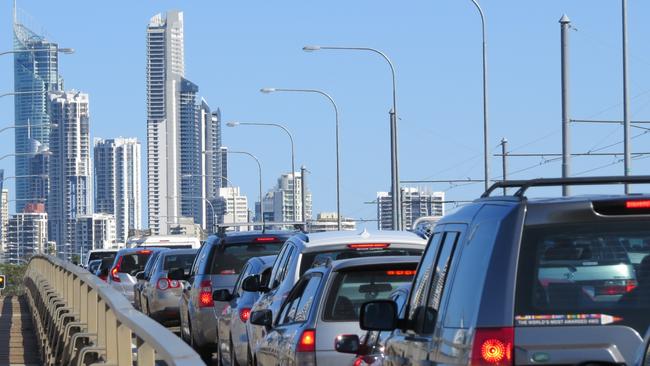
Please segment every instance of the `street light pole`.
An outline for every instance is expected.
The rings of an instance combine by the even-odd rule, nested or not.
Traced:
[[[295,175],[295,167],[294,140],[292,135],[288,129],[284,126],[280,124],[272,123],[261,123],[243,122],[239,122],[238,121],[225,123],[229,127],[235,127],[239,125],[258,126],[267,126],[276,127],[282,129],[288,136],[290,140],[291,146],[291,174],[293,181],[293,207],[294,221],[298,221],[297,219],[298,215],[297,204],[297,185]]]
[[[339,142],[339,113],[337,105],[332,97],[328,93],[315,89],[299,89],[277,88],[263,88],[259,90],[263,93],[282,92],[317,93],[327,98],[331,103],[335,112],[335,128],[336,162],[336,195],[337,217],[337,221],[338,231],[342,230],[342,226],[340,204],[340,165]],[[304,178],[301,174],[301,179],[303,179],[303,190],[305,189]],[[307,222],[306,219],[303,212],[303,221]]]
[[[631,166],[630,137],[629,99],[628,76],[628,65],[627,58],[628,52],[627,47],[628,43],[627,30],[627,0],[622,0],[622,52],[623,61],[622,59],[623,67],[623,97],[624,131],[624,175],[627,176],[630,174]],[[624,187],[625,194],[630,194],[630,188],[627,183]]]
[[[484,119],[483,127],[484,131],[483,135],[484,149],[484,185],[486,191],[489,187],[489,182],[490,167],[488,145],[489,138],[488,137],[488,101],[487,78],[487,47],[486,36],[485,17],[482,9],[476,0],[471,0],[478,10],[481,19],[482,39],[482,54],[483,76],[483,121]]]
[[[233,224],[237,224],[236,215],[236,196],[234,188],[232,192],[233,206]],[[211,177],[216,177],[224,180],[229,184],[234,187],[234,185],[229,179],[224,176],[220,176],[207,174],[204,174],[199,176]],[[212,206],[213,218],[216,223],[216,218],[214,208],[207,198],[200,197],[206,200]],[[183,177],[189,177],[198,176],[193,174],[184,174]],[[208,153],[213,152],[213,150],[206,150],[201,153]],[[227,202],[226,204],[226,211],[227,209]]]
[[[252,158],[256,161],[258,169],[259,183],[260,210],[260,213],[262,217],[262,229],[265,230],[265,223],[264,210],[262,192],[262,171],[261,164],[258,158],[254,155],[248,152],[244,151],[234,151],[228,150],[227,153],[230,154],[241,154],[246,155]]]
[[[306,46],[302,49],[308,52],[322,50],[341,50],[364,51],[374,52],[382,57],[388,64],[390,68],[392,79],[392,106],[390,123],[391,147],[391,182],[392,204],[392,228],[395,230],[402,230],[402,222],[400,214],[401,200],[401,191],[399,185],[398,145],[396,89],[396,82],[395,69],[393,64],[386,54],[376,49],[367,47],[345,47],[323,46]]]

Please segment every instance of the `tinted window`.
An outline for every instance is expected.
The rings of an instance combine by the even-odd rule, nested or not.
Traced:
[[[152,271],[156,266],[157,260],[160,254],[160,252],[152,252],[152,253],[144,269],[145,277],[148,278],[150,277]]]
[[[499,227],[499,219],[494,217],[501,217],[504,208],[486,205],[481,210],[475,221],[478,222],[470,230],[468,239],[462,247],[458,244],[457,250],[460,257],[453,279],[453,284],[449,286],[450,292],[445,296],[449,298],[447,305],[444,325],[450,327],[468,327],[474,324],[479,308],[483,285],[493,246]]]
[[[278,318],[278,325],[299,322],[304,322],[307,318],[317,292],[321,277],[317,274],[304,278],[297,283],[291,291],[280,312],[280,316]]]
[[[287,249],[285,258],[278,269],[277,274],[274,280],[274,284],[278,284],[282,282],[286,276],[286,275],[288,271],[289,264],[291,261],[294,251],[295,251],[293,246],[289,246]]]
[[[387,249],[371,250],[363,249],[365,250],[347,249],[335,250],[327,251],[304,253],[302,257],[302,261],[300,267],[300,276],[315,265],[324,264],[330,261],[353,258],[386,256],[420,256],[424,250],[418,249],[393,249],[389,248]]]
[[[435,233],[427,247],[426,251],[420,262],[416,275],[415,281],[413,282],[410,301],[408,317],[410,320],[414,317],[416,309],[425,305],[426,299],[426,295],[438,249],[439,242],[442,236],[442,233]]]
[[[449,268],[455,247],[456,240],[458,239],[459,233],[457,232],[446,232],[441,251],[437,262],[433,279],[428,299],[427,306],[435,310],[439,310],[439,306],[447,276],[449,272]]]
[[[112,260],[116,257],[116,252],[91,252],[89,256],[89,262],[96,259],[103,259],[107,258]]]
[[[186,270],[186,272],[189,270],[194,260],[195,254],[185,254],[171,255],[169,254],[164,257],[163,270],[169,270],[178,268],[182,268]]]
[[[650,307],[650,256],[644,256],[635,272],[626,249],[630,242],[640,239],[644,242],[650,239],[650,230],[647,222],[624,222],[608,223],[593,223],[531,227],[525,228],[522,243],[516,293],[516,324],[523,326],[531,324],[531,317],[538,315],[569,314],[607,314],[615,319],[589,319],[588,324],[604,324],[629,325],[644,333],[650,321],[646,314]],[[554,319],[554,323],[565,322],[570,319]]]
[[[123,255],[119,264],[118,273],[127,273],[133,276],[144,269],[147,261],[151,254],[151,252],[142,253],[132,253]]]
[[[385,266],[391,270],[353,271],[339,272],[333,281],[328,294],[323,316],[323,320],[328,321],[358,321],[361,305],[366,302],[376,300],[388,299],[393,291],[400,286],[411,282],[415,266],[406,267],[402,266],[393,269],[389,264]]]
[[[248,277],[251,273],[252,266],[248,263],[242,270],[235,284],[233,293],[238,295],[239,296],[243,295],[243,290],[241,289],[241,285],[243,281],[244,278]]]
[[[243,244],[237,244],[223,245],[219,246],[214,254],[212,265],[209,272],[211,274],[227,274],[231,275],[240,273],[242,267],[250,258],[277,254],[283,243],[245,243]]]

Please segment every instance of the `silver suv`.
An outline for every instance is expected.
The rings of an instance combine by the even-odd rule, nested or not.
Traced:
[[[262,295],[252,308],[250,312],[269,309],[271,320],[275,321],[281,306],[290,291],[302,274],[315,265],[322,265],[329,261],[354,258],[385,256],[420,256],[425,247],[427,241],[419,234],[402,231],[375,231],[371,232],[364,230],[360,232],[331,232],[308,234],[298,234],[290,238],[283,246],[274,264],[268,283],[260,283],[259,276],[251,276],[244,280],[243,287],[245,291],[263,291]],[[252,324],[248,322],[248,333],[250,349],[254,351],[267,332],[267,327]],[[334,339],[329,341],[333,345]]]
[[[120,249],[117,253],[107,277],[107,282],[127,298],[130,302],[134,303],[134,286],[136,283],[136,274],[144,270],[146,264],[153,250],[136,248],[128,248],[126,249]]]
[[[228,304],[224,302],[214,302],[213,297],[213,292],[221,289],[232,289],[244,264],[249,258],[277,254],[283,244],[295,232],[289,231],[267,231],[230,232],[209,237],[207,241],[201,248],[195,259],[190,272],[187,285],[183,289],[179,304],[181,337],[193,346],[208,363],[216,349],[216,339],[217,317]]]
[[[461,364],[495,365],[576,364],[620,365],[633,363],[643,344],[642,336],[650,324],[650,257],[643,258],[635,272],[627,248],[631,242],[643,243],[650,238],[650,195],[594,195],[540,199],[526,198],[525,193],[529,187],[623,183],[650,183],[650,177],[595,177],[591,178],[543,179],[497,183],[479,199],[449,214],[438,222],[419,266],[403,316],[398,318],[396,304],[388,300],[365,303],[361,312],[361,327],[366,330],[395,331],[386,342],[384,365]],[[499,187],[519,187],[514,196],[490,197],[490,192]]]
[[[387,299],[395,289],[411,281],[419,260],[418,256],[389,257],[367,257],[328,262],[323,266],[310,269],[300,278],[287,297],[279,311],[279,316],[273,322],[271,311],[267,309],[252,312],[250,319],[251,324],[263,326],[267,329],[267,334],[253,351],[255,364],[260,366],[284,364],[307,365],[352,365],[355,360],[353,355],[336,352],[335,343],[340,336],[361,333],[358,322],[361,305],[369,300]]]

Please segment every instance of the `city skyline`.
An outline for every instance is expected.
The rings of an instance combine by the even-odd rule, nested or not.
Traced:
[[[333,161],[319,156],[332,156],[327,146],[309,147],[314,136],[332,136],[332,117],[319,100],[295,96],[259,96],[259,87],[316,87],[327,89],[342,106],[342,214],[347,217],[373,217],[373,207],[362,203],[373,199],[374,193],[390,188],[385,154],[389,89],[386,67],[369,56],[328,53],[305,55],[299,49],[309,43],[379,46],[397,65],[398,93],[401,101],[400,143],[403,180],[434,178],[480,178],[480,37],[475,10],[463,3],[433,5],[418,3],[398,12],[395,17],[413,16],[411,23],[388,30],[378,28],[389,15],[378,5],[368,12],[367,4],[345,5],[339,29],[315,30],[325,19],[316,11],[310,27],[301,17],[285,26],[276,25],[265,35],[256,27],[240,34],[222,26],[223,36],[210,28],[198,6],[165,1],[156,8],[136,3],[118,34],[136,39],[153,13],[176,8],[186,13],[186,61],[192,63],[192,79],[204,87],[206,100],[223,109],[225,119],[287,122],[298,137],[296,155],[313,173],[310,180],[316,199],[314,212],[334,210]],[[611,49],[619,47],[619,19],[605,16],[617,10],[617,6],[584,7],[552,1],[523,9],[515,3],[485,4],[490,52],[493,131],[491,141],[496,154],[500,137],[507,136],[514,151],[559,151],[559,17],[566,11],[577,30],[571,33],[574,88],[573,115],[617,119],[620,109],[620,55]],[[113,117],[102,105],[116,101],[99,83],[109,84],[99,75],[82,83],[76,69],[85,70],[81,63],[96,64],[97,44],[90,47],[85,35],[74,35],[65,20],[69,16],[46,5],[28,11],[54,35],[52,42],[77,48],[77,54],[58,59],[67,84],[88,92],[93,96],[94,135],[107,138],[119,134],[108,133]],[[276,176],[286,158],[279,134],[229,132],[224,145],[270,156],[264,163],[266,177]],[[632,85],[633,118],[642,119],[646,100],[642,86],[648,74],[639,68],[648,58],[635,36],[645,31],[639,16],[648,5],[633,3],[631,7],[631,69],[637,82]],[[133,101],[125,105],[124,135],[135,136],[144,142],[142,124],[142,61],[123,64],[116,60],[121,75],[113,75],[118,81],[130,77],[137,79]],[[620,130],[596,126],[574,126],[575,152],[586,151],[620,141]],[[511,171],[534,167],[513,177],[559,176],[559,163],[552,161],[511,158]],[[232,179],[254,202],[256,189],[247,161],[231,157]],[[576,173],[611,164],[597,173],[614,175],[623,168],[609,157],[576,159]],[[480,193],[480,183],[463,187],[441,182],[433,190],[449,190],[448,199],[472,199]],[[300,6],[285,16],[267,5],[259,5],[244,22],[248,27],[267,14],[280,18],[309,14],[306,6]],[[119,51],[109,43],[102,43],[105,49],[142,58],[143,44],[123,38]],[[435,32],[450,23],[442,17],[450,17],[475,30],[443,38]],[[220,43],[210,43],[232,57],[201,61],[206,38],[216,36]],[[526,36],[538,35],[535,54],[511,53],[512,45],[527,50]],[[532,16],[527,25],[520,19],[507,19],[513,23],[506,28],[505,14],[519,10]],[[359,16],[370,29],[361,35],[350,31],[352,18]],[[443,158],[445,149],[462,147],[454,162]],[[450,76],[440,78],[438,71],[426,69],[427,59],[438,69],[454,70]],[[455,51],[444,58],[437,57],[434,49],[422,48],[418,44]],[[93,14],[115,11],[104,7],[94,10],[79,2],[79,8]],[[372,186],[362,191],[347,182],[363,179]],[[237,82],[236,62],[251,74]],[[411,163],[433,152],[429,167]],[[642,174],[647,164],[633,160],[633,174]],[[500,177],[499,158],[492,159],[492,177]],[[354,81],[337,88],[325,78]],[[536,74],[517,81],[518,74],[534,67]],[[307,31],[299,35],[288,32],[297,25],[305,25]],[[633,140],[633,151],[640,151],[645,137]],[[223,9],[231,15],[242,9],[232,4]],[[519,35],[505,33],[512,25],[522,29]],[[458,120],[451,127],[442,125],[452,117]],[[92,35],[101,39],[107,34],[98,29]],[[375,143],[357,145],[360,137]],[[3,113],[3,120],[10,121],[13,114]],[[433,101],[434,108],[423,108],[427,101]],[[271,179],[264,180],[265,190],[272,185]],[[277,37],[277,43],[258,41]],[[9,18],[0,23],[7,30]],[[416,52],[423,61],[413,62]],[[503,106],[507,99],[512,101],[507,109]],[[366,174],[353,171],[361,166]],[[14,167],[7,163],[5,168],[12,172]],[[419,34],[408,37],[415,28]],[[10,180],[10,192],[16,192]],[[595,24],[607,25],[596,30]],[[460,89],[454,85],[472,86]],[[10,134],[0,136],[5,141]]]

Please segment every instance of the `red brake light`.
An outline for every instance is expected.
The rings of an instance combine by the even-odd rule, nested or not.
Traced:
[[[630,292],[637,287],[637,282],[634,280],[627,280],[625,290],[626,292]]]
[[[111,269],[111,273],[110,271],[111,276],[111,280],[114,282],[121,282],[121,281],[118,274],[123,258],[124,257],[120,257],[115,267]]]
[[[389,276],[414,276],[416,272],[415,270],[390,270],[385,273]]]
[[[240,320],[245,323],[248,321],[250,316],[251,310],[250,308],[242,308],[241,310],[240,308],[239,314]]]
[[[387,248],[391,245],[387,243],[361,243],[359,244],[350,244],[349,243],[348,248],[355,249],[380,249]]]
[[[234,269],[224,269],[226,270],[222,270],[221,269],[220,274],[228,275],[232,275],[236,274],[236,273]]]
[[[149,254],[153,251],[149,250],[141,250],[137,252],[139,253],[137,254]]]
[[[471,365],[479,365],[483,366],[488,365],[492,366],[513,365],[514,363],[513,357],[514,343],[514,329],[510,327],[503,328],[477,328],[475,334],[472,348]]]
[[[310,329],[308,330],[304,330],[302,334],[298,343],[296,351],[299,352],[315,352],[315,330]]]
[[[256,237],[258,238],[254,238],[253,241],[255,243],[264,243],[275,242],[279,240],[275,237]]]
[[[363,356],[358,356],[355,360],[353,364],[353,366],[360,366],[362,364],[363,360]]]
[[[212,295],[212,287],[211,280],[204,280],[200,283],[199,302],[199,308],[208,307],[214,307],[214,301]]]
[[[625,207],[629,209],[631,209],[650,208],[650,200],[635,200],[631,201],[626,201],[625,203]]]

